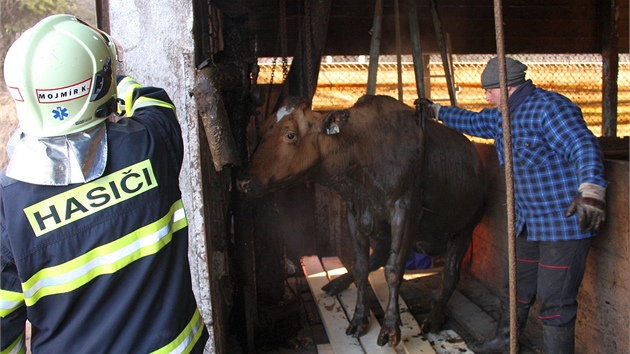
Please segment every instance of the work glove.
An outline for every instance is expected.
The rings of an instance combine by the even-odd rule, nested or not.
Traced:
[[[418,113],[422,106],[430,109],[431,117],[437,120],[439,120],[439,111],[441,107],[441,105],[437,103],[435,103],[429,99],[425,98],[418,98],[414,103],[416,107],[416,110]]]
[[[579,186],[577,195],[573,200],[565,212],[565,217],[569,217],[573,215],[577,212],[578,222],[579,226],[584,230],[593,231],[598,231],[605,220],[606,214],[605,210],[606,204],[605,196],[606,192],[605,188],[592,183],[583,183]]]

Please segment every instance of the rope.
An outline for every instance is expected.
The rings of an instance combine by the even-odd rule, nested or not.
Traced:
[[[500,110],[502,117],[502,123],[504,143],[506,183],[507,220],[508,236],[509,287],[510,329],[510,354],[518,354],[518,331],[516,299],[517,299],[516,286],[516,239],[514,223],[514,199],[513,176],[512,153],[512,145],[510,127],[510,115],[508,101],[508,90],[507,86],[503,27],[503,21],[501,0],[494,0],[495,27],[497,48],[501,96]]]

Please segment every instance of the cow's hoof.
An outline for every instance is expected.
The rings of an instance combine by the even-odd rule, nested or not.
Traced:
[[[358,338],[364,335],[368,331],[369,327],[369,322],[366,320],[360,320],[358,321],[352,320],[346,330],[346,335],[350,335],[356,338]]]
[[[445,321],[445,316],[436,314],[432,312],[426,320],[422,323],[421,328],[421,332],[426,334],[427,333],[438,333],[441,329],[442,326]]]
[[[329,282],[329,283],[322,287],[322,290],[326,292],[327,295],[331,296],[335,296],[339,294],[343,291],[347,289],[349,286],[344,280],[346,279],[342,276],[335,279]]]
[[[387,326],[383,326],[379,334],[377,342],[378,346],[384,346],[389,343],[390,347],[395,347],[400,342],[401,334],[399,328],[388,328]]]

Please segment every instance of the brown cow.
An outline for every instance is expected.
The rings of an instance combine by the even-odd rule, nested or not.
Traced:
[[[355,278],[358,296],[355,311],[346,333],[358,337],[367,332],[369,309],[366,296],[369,272],[384,266],[390,295],[378,341],[381,346],[389,342],[393,347],[400,342],[399,290],[410,245],[420,252],[432,255],[446,254],[442,293],[423,325],[423,331],[438,331],[445,320],[445,307],[458,281],[461,260],[470,243],[472,232],[480,217],[483,203],[483,181],[481,161],[472,143],[461,134],[433,120],[426,120],[423,127],[414,109],[388,96],[364,95],[349,109],[332,112],[325,117],[307,107],[305,103],[293,104],[279,109],[275,116],[269,117],[261,128],[261,141],[251,160],[249,167],[239,179],[238,186],[242,192],[256,196],[310,180],[335,190],[348,204],[348,222],[354,248],[355,262],[351,272],[330,282],[324,289],[331,295],[341,293]],[[369,237],[376,240],[375,252],[369,257]]]

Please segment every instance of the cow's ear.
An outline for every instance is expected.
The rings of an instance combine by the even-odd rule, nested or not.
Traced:
[[[330,113],[326,116],[323,122],[323,127],[328,135],[338,134],[341,130],[346,124],[350,116],[350,112],[347,110],[338,110]]]

